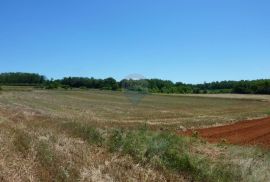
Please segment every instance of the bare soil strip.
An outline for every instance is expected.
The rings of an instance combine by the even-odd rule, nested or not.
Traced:
[[[265,147],[270,148],[270,117],[267,118],[244,121],[229,125],[215,127],[192,130],[189,130],[183,134],[190,135],[191,135],[195,132],[197,132],[200,137],[204,138],[210,142],[218,142],[225,141],[232,144],[253,145],[259,145]]]

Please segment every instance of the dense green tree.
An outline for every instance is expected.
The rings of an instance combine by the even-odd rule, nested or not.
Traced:
[[[113,78],[111,77],[104,79],[99,79],[83,77],[66,77],[62,79],[58,80],[47,80],[46,77],[38,74],[30,73],[16,73],[0,73],[0,85],[34,85],[39,87],[43,87],[49,89],[53,89],[61,87],[65,89],[72,88],[85,88],[96,89],[117,90],[121,88],[136,91],[148,92],[153,93],[196,93],[194,94],[203,93],[230,93],[253,94],[270,94],[270,79],[266,79],[247,81],[248,80],[234,81],[228,81],[214,82],[199,84],[187,84],[180,82],[173,83],[173,82],[168,80],[154,79],[143,79],[139,80],[125,79],[118,82]]]
[[[103,85],[102,88],[104,89],[113,90],[117,90],[119,88],[118,84],[116,80],[110,77],[108,78],[103,81]]]
[[[0,76],[0,84],[13,85],[35,85],[44,83],[46,79],[45,76],[39,75],[40,74],[28,73],[22,73],[18,72],[16,73],[1,73]]]

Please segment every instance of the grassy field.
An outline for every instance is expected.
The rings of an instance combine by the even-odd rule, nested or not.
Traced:
[[[214,98],[210,97],[190,96],[172,96],[146,95],[138,105],[133,105],[129,100],[124,93],[118,92],[102,91],[53,91],[35,90],[37,91],[14,92],[3,92],[0,98],[1,105],[15,109],[34,110],[43,114],[69,120],[72,119],[99,124],[103,126],[131,126],[146,123],[154,127],[163,127],[173,128],[181,126],[186,127],[198,127],[219,124],[224,124],[240,120],[260,117],[264,117],[270,113],[269,102],[257,100],[249,99],[240,97],[240,99],[226,98]]]
[[[194,181],[266,181],[270,179],[270,155],[268,151],[254,147],[248,147],[232,146],[225,143],[210,144],[194,136],[190,138],[175,135],[176,131],[183,130],[189,128],[208,127],[214,125],[228,124],[240,120],[264,117],[270,115],[270,104],[266,96],[212,95],[187,95],[145,95],[137,105],[132,104],[125,93],[117,92],[90,90],[45,90],[4,88],[0,95],[0,181],[61,181]]]

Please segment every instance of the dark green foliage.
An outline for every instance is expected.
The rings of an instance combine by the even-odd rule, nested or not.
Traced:
[[[111,78],[108,78],[103,81],[103,85],[102,86],[101,85],[102,89],[111,90],[116,90],[120,87],[119,86],[116,80],[110,77]]]
[[[230,93],[251,94],[270,94],[270,80],[268,79],[264,79],[266,80],[260,79],[262,80],[254,80],[250,81],[246,80],[236,81],[225,81],[208,83],[200,84],[196,85],[199,90],[209,90],[211,94],[212,93]]]
[[[43,76],[37,74],[27,73],[2,73],[0,76],[0,84],[5,85],[43,85],[47,89],[55,89],[61,87],[65,89],[72,88],[89,88],[93,89],[116,90],[125,89],[133,91],[137,91],[147,93],[179,93],[183,94],[188,93],[200,94],[213,93],[229,93],[252,94],[270,94],[270,79],[247,81],[248,80],[234,81],[227,81],[215,82],[199,84],[186,84],[179,82],[174,83],[168,80],[154,79],[143,79],[139,80],[125,79],[118,82],[113,78],[100,79],[80,77],[66,77],[62,79],[58,80],[48,80]]]
[[[210,93],[214,94],[223,93],[230,93],[253,94],[270,94],[270,80],[264,80],[242,81],[226,81],[206,83],[193,85],[191,84],[185,84],[180,82],[174,83],[170,81],[166,80],[154,79],[132,80],[125,79],[117,83],[114,79],[110,78],[104,80],[91,78],[92,79],[86,78],[70,77],[60,80],[61,84],[79,88],[79,87],[83,86],[87,88],[103,89],[112,90],[117,90],[121,88],[133,91],[147,92],[154,93],[180,93],[185,94],[183,93],[205,94]]]
[[[17,72],[19,73],[1,73],[0,76],[0,84],[11,85],[36,85],[44,83],[46,79],[44,76],[38,74],[30,73],[21,73]]]
[[[144,79],[139,80],[125,79],[121,81],[120,84],[122,88],[122,89],[130,91],[134,91],[138,92],[147,93],[148,91],[148,80]]]
[[[255,80],[253,81],[241,81],[237,82],[233,88],[233,92],[235,93],[252,94],[270,94],[270,80]]]
[[[49,81],[51,82],[46,82],[45,87],[45,89],[56,89],[60,87],[61,85],[61,84],[55,81]]]
[[[91,88],[101,88],[101,80],[99,80],[92,78],[76,77],[66,77],[61,80],[60,81],[61,84],[70,86],[71,87],[78,88],[82,87]]]
[[[196,94],[200,94],[200,89],[198,88],[193,88],[193,93]]]
[[[110,77],[103,80],[101,79],[88,78],[80,77],[67,77],[58,81],[63,85],[65,85],[76,88],[83,88],[81,87],[87,88],[98,89],[113,90],[117,90],[119,87],[119,85],[116,80]]]
[[[162,161],[164,164],[166,166],[172,169],[179,171],[192,172],[196,170],[197,169],[193,167],[191,163],[188,155],[186,154],[179,155],[179,152],[176,150],[172,149],[167,151],[162,155]]]

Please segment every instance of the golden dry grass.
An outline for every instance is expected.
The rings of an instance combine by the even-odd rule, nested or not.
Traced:
[[[40,114],[64,119],[88,122],[95,122],[103,126],[136,126],[142,123],[147,123],[155,128],[162,126],[166,128],[187,127],[198,127],[219,124],[224,124],[236,121],[260,117],[264,117],[270,113],[269,102],[265,102],[252,99],[235,99],[215,98],[175,96],[146,95],[138,105],[133,105],[124,94],[120,92],[98,91],[41,91],[23,92],[3,92],[0,98],[0,102],[4,107],[17,108],[23,108],[29,115],[33,111],[40,113]]]
[[[164,96],[150,95],[146,96],[138,106],[132,105],[124,95],[120,92],[94,91],[54,91],[35,90],[27,92],[15,91],[1,92],[0,98],[0,181],[109,181],[191,181],[189,175],[168,170],[164,168],[157,168],[149,164],[141,164],[130,156],[119,153],[111,153],[106,148],[90,144],[82,137],[73,134],[63,129],[62,124],[72,122],[85,124],[97,127],[106,136],[106,130],[112,128],[134,128],[144,123],[148,123],[152,130],[168,129],[172,131],[180,128],[206,126],[217,124],[224,124],[243,119],[249,118],[262,117],[269,114],[269,103],[256,100],[236,99]],[[194,155],[218,162],[223,161],[238,165],[239,162],[243,167],[242,172],[248,181],[252,181],[257,176],[270,168],[266,153],[261,154],[265,156],[255,156],[253,160],[248,160],[256,153],[253,148],[243,148],[218,146],[195,140],[188,150]],[[245,156],[243,151],[249,152],[249,156]],[[266,174],[261,180],[270,178]],[[258,169],[253,168],[255,163]],[[248,173],[250,167],[253,171]],[[260,158],[265,161],[256,160]]]

